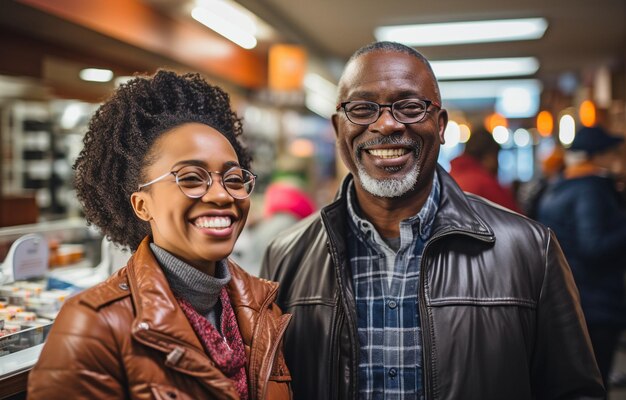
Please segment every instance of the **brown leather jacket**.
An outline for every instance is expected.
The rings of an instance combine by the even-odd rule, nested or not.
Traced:
[[[29,399],[191,399],[239,399],[233,383],[221,373],[207,355],[172,293],[165,277],[150,249],[146,237],[126,266],[104,282],[73,297],[66,302],[54,324],[38,362],[29,375],[28,395]],[[240,329],[248,358],[247,368],[250,399],[291,399],[290,383],[291,378],[285,364],[281,347],[282,336],[292,316],[282,313],[274,302],[279,285],[249,275],[229,260],[232,278],[227,287]]]

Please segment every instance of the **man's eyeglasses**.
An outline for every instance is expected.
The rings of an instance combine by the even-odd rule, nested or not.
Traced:
[[[392,115],[396,121],[405,124],[410,124],[419,122],[423,120],[427,113],[428,108],[431,104],[439,108],[442,106],[438,103],[430,100],[414,99],[402,99],[389,104],[379,104],[375,102],[358,100],[359,101],[350,101],[341,103],[336,107],[336,111],[343,109],[348,120],[355,124],[362,125],[368,125],[377,121],[382,112],[382,107],[389,107]]]
[[[175,171],[171,171],[147,183],[139,185],[138,190],[153,184],[171,175],[174,175],[176,183],[184,195],[190,198],[199,198],[203,196],[207,193],[213,182],[212,174],[221,175],[221,184],[231,197],[238,199],[244,199],[249,197],[255,185],[256,175],[247,170],[236,167],[230,169],[225,172],[208,171],[202,167],[194,166],[185,166]]]

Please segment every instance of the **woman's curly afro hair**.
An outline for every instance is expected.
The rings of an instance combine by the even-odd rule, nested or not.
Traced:
[[[198,74],[188,74],[180,75],[170,71],[160,70],[151,77],[136,77],[119,87],[108,101],[100,106],[90,121],[88,130],[83,140],[84,146],[73,167],[75,171],[75,186],[78,198],[82,205],[88,223],[96,226],[112,241],[135,250],[143,238],[150,233],[149,223],[141,220],[135,215],[130,202],[131,195],[145,178],[143,170],[152,163],[155,156],[152,152],[155,141],[168,130],[185,123],[194,122],[205,124],[214,128],[227,138],[235,150],[242,168],[250,169],[251,156],[238,138],[242,133],[242,122],[231,109],[229,96],[221,88],[209,84]]]

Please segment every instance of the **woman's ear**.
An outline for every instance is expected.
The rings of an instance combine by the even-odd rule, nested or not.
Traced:
[[[150,221],[152,218],[150,212],[148,208],[148,202],[146,198],[146,194],[143,192],[134,192],[131,196],[130,200],[134,211],[138,218],[145,221]]]

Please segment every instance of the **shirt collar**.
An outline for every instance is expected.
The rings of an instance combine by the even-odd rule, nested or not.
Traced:
[[[431,191],[426,201],[420,211],[415,215],[402,221],[401,224],[409,224],[415,229],[419,229],[419,235],[424,241],[429,237],[431,228],[433,222],[439,206],[440,194],[440,185],[436,169],[433,176],[433,181]],[[354,180],[352,180],[347,187],[346,194],[348,209],[348,213],[355,227],[357,227],[364,233],[375,230],[371,223],[359,215],[360,210],[354,190]]]

